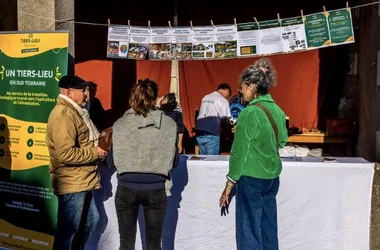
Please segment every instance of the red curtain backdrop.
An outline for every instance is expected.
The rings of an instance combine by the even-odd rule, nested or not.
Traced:
[[[318,50],[297,53],[279,55],[270,57],[277,72],[278,78],[278,85],[272,90],[271,94],[275,100],[290,118],[290,126],[304,127],[310,129],[317,126],[318,118],[318,95],[319,73],[319,59]],[[201,100],[205,95],[214,91],[219,84],[223,82],[229,83],[233,90],[233,94],[237,93],[238,78],[243,69],[255,61],[258,58],[249,58],[245,59],[218,60],[206,61],[190,61],[180,62],[180,100],[184,115],[184,122],[190,133],[195,124],[195,111],[199,109]],[[93,81],[98,84],[98,97],[102,102],[105,109],[111,108],[112,100],[112,78],[113,62],[108,60],[93,60],[76,64],[76,74],[88,81]],[[163,95],[168,93],[170,89],[171,61],[154,61],[146,60],[144,61],[137,61],[136,74],[136,79],[142,79],[149,78],[157,82],[160,90],[158,95]]]
[[[277,72],[278,85],[272,89],[271,93],[275,101],[284,111],[290,119],[290,126],[294,125],[300,128],[304,127],[309,129],[317,127],[318,115],[317,107],[318,103],[319,69],[319,59],[318,50],[314,50],[300,53],[277,55],[270,58]],[[237,89],[238,79],[243,69],[259,58],[247,58],[245,59],[217,60],[209,61],[188,61],[180,62],[180,100],[184,113],[184,122],[190,133],[195,124],[195,111],[199,109],[201,100],[205,95],[215,90],[219,84],[224,82],[229,83],[233,91],[233,94],[237,94]]]
[[[159,87],[159,94],[160,96],[169,93],[170,89],[171,73],[171,61],[157,61],[146,60],[142,61],[137,61],[137,80],[142,79],[149,78],[157,83]]]
[[[106,110],[111,108],[112,96],[112,61],[98,60],[93,60],[84,62],[75,65],[75,71],[77,75],[87,81],[92,81],[98,85],[97,97],[101,100],[103,106]]]

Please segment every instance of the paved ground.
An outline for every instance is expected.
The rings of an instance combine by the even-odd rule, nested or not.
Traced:
[[[376,164],[375,171],[373,186],[372,203],[372,211],[371,224],[372,222],[371,229],[371,250],[380,250],[380,197],[380,164]]]

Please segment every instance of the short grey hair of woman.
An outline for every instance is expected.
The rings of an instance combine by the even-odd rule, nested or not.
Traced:
[[[244,70],[240,77],[240,82],[248,86],[252,84],[256,84],[256,90],[258,95],[264,95],[268,93],[270,88],[276,85],[276,73],[270,61],[265,58],[263,58],[256,61],[251,65]]]

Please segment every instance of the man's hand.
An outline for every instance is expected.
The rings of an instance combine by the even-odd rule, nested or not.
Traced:
[[[178,153],[181,154],[183,150],[183,148],[181,144],[178,144],[177,148],[178,146]]]
[[[236,126],[233,126],[231,130],[233,134],[234,133],[235,135],[236,127]]]
[[[99,159],[103,159],[107,156],[108,152],[106,151],[105,151],[99,147],[97,146],[96,148],[98,152],[98,157]]]

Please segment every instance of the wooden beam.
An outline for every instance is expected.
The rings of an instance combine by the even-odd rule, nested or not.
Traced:
[[[379,95],[379,87],[376,86],[376,77],[377,43],[378,23],[377,10],[376,6],[372,6],[368,7],[364,7],[360,9],[359,33],[355,36],[359,45],[359,53],[358,92],[358,111],[359,125],[358,148],[358,155],[370,161],[375,161],[376,151],[376,130],[378,127],[380,118]],[[369,0],[360,0],[359,4],[369,3]]]

